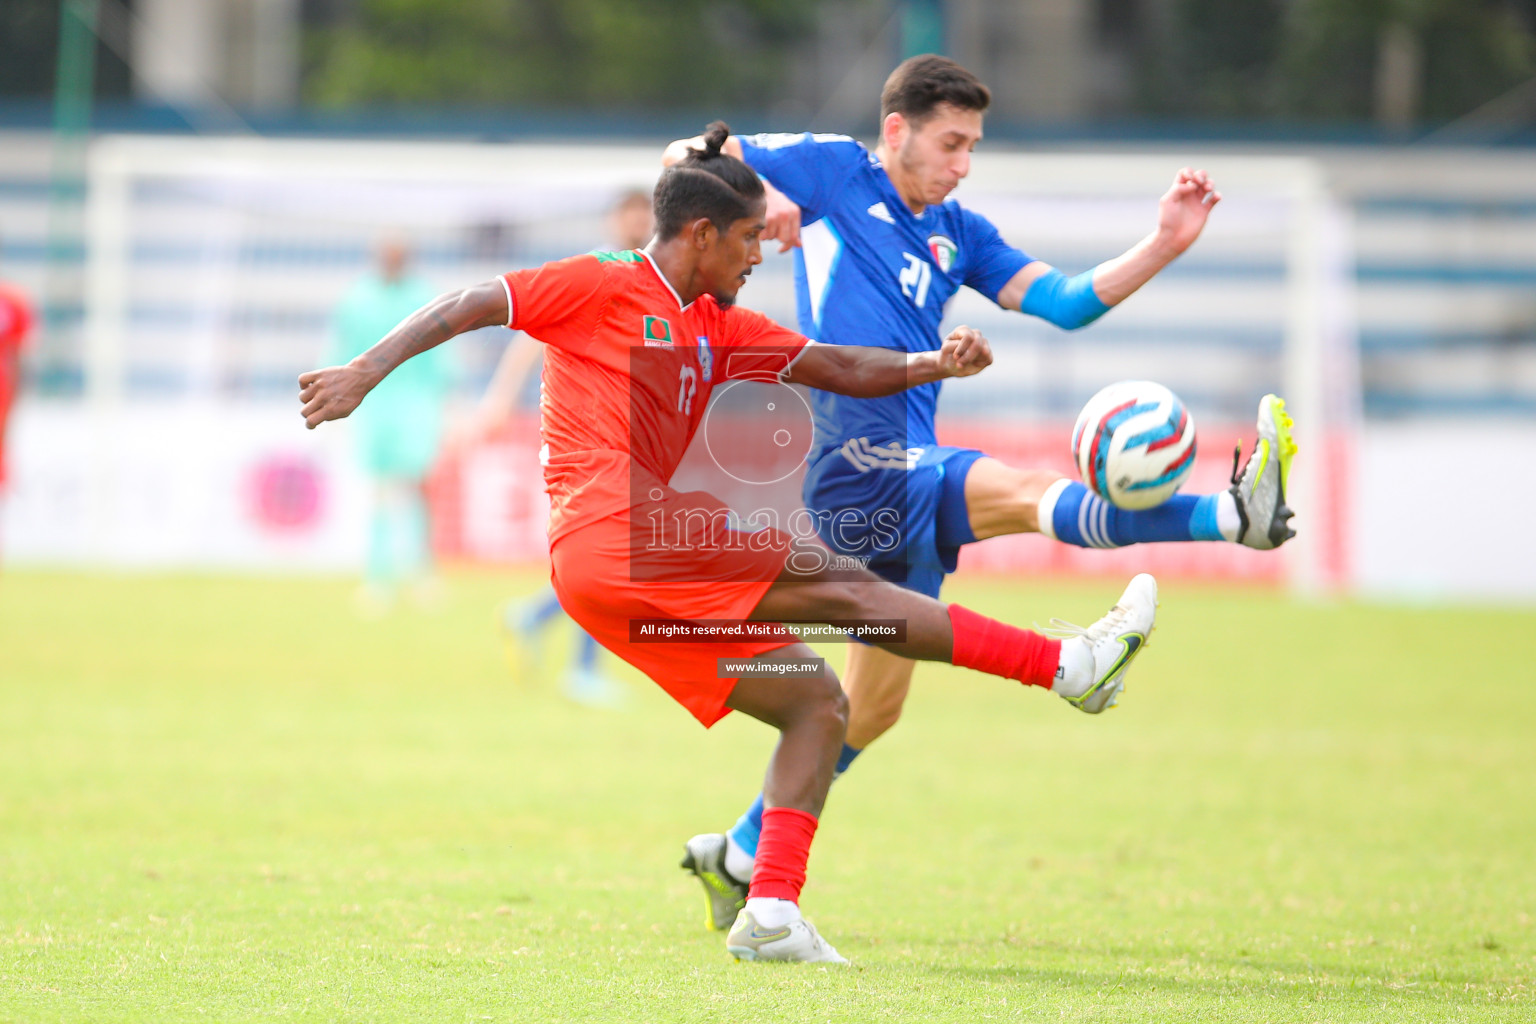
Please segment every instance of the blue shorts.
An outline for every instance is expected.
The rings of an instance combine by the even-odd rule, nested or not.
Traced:
[[[835,552],[867,560],[868,567],[887,580],[931,597],[938,597],[945,575],[955,570],[960,546],[974,541],[965,500],[965,480],[972,465],[985,454],[979,450],[933,445],[920,448],[878,447],[856,439],[840,447],[825,450],[809,466],[802,493],[807,508],[816,515],[820,536]]]

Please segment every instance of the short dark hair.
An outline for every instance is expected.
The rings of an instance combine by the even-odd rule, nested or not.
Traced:
[[[765,197],[763,183],[744,162],[720,151],[731,132],[725,123],[717,121],[709,125],[703,136],[704,149],[691,148],[685,158],[663,171],[656,185],[653,204],[658,239],[665,240],[675,237],[690,223],[705,216],[723,233],[736,221],[751,214],[755,203]]]
[[[882,126],[888,114],[897,113],[917,125],[928,119],[939,105],[948,104],[964,110],[985,111],[990,103],[990,90],[972,73],[954,61],[940,55],[924,54],[907,59],[896,68],[887,79],[882,90],[880,119]]]

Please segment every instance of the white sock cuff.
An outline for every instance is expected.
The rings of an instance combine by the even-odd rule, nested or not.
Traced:
[[[1228,490],[1216,494],[1216,525],[1223,538],[1230,542],[1238,542],[1241,531],[1241,520],[1237,507],[1235,498]]]
[[[746,908],[761,926],[768,928],[778,928],[802,917],[799,906],[793,901],[769,897],[753,897],[746,900]]]
[[[1072,482],[1069,478],[1063,477],[1050,485],[1037,504],[1037,518],[1039,530],[1041,534],[1054,540],[1058,539],[1054,532],[1053,524],[1054,508],[1062,493]]]
[[[727,844],[724,860],[724,865],[726,872],[739,882],[750,882],[755,865],[754,857],[749,854],[738,844],[733,835],[727,833]]]

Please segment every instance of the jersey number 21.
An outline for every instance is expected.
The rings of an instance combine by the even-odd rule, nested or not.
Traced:
[[[904,251],[903,255],[908,265],[898,273],[898,279],[904,295],[913,301],[919,309],[924,306],[931,279],[931,265],[925,260]]]

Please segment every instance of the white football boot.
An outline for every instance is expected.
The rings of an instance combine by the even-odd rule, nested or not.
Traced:
[[[1289,525],[1293,513],[1286,503],[1286,491],[1291,463],[1298,449],[1291,434],[1294,425],[1282,399],[1270,393],[1260,400],[1256,428],[1258,437],[1254,448],[1240,474],[1237,467],[1241,454],[1240,442],[1234,454],[1231,493],[1235,499],[1240,521],[1239,542],[1251,548],[1265,550],[1278,547],[1296,535]]]
[[[818,934],[814,926],[802,918],[796,918],[777,928],[767,928],[760,926],[750,911],[744,907],[739,913],[727,937],[727,951],[738,960],[844,964],[849,962]]]
[[[1092,665],[1089,671],[1059,671],[1052,690],[1084,713],[1097,714],[1115,705],[1124,685],[1124,678],[1130,664],[1147,644],[1154,626],[1157,607],[1157,583],[1151,575],[1143,573],[1134,577],[1114,607],[1103,617],[1086,629],[1060,619],[1051,619],[1051,626],[1039,631],[1063,641],[1062,664]],[[1078,652],[1069,651],[1068,644],[1081,646]],[[1081,649],[1086,649],[1086,660]]]

